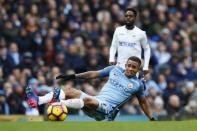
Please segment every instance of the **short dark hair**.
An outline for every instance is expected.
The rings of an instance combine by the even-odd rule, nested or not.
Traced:
[[[135,16],[137,16],[137,12],[136,9],[132,8],[126,8],[125,12],[130,11],[132,11],[133,12]]]
[[[140,67],[142,62],[141,59],[135,56],[132,56],[128,58],[128,61],[131,60],[136,62],[139,63]]]

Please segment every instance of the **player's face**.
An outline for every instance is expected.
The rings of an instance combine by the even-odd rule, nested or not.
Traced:
[[[132,11],[126,11],[125,14],[125,24],[129,26],[130,26],[134,25],[136,17]]]
[[[140,67],[139,63],[131,60],[128,60],[125,66],[125,74],[128,78],[129,77],[135,76],[138,71],[139,71]]]

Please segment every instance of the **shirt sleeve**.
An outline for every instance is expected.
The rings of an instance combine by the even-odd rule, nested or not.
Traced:
[[[143,70],[148,70],[150,58],[151,53],[150,48],[150,44],[149,46],[148,40],[145,32],[143,35],[143,37],[141,41],[141,45],[144,50],[144,63]]]
[[[136,94],[136,97],[140,100],[144,98],[145,98],[146,94],[145,96],[145,92],[144,89],[145,91],[145,86],[143,82],[141,80],[140,83],[140,87]]]
[[[99,70],[99,73],[100,77],[105,77],[109,76],[109,72],[110,73],[112,69],[114,69],[115,66],[109,66],[101,70]]]
[[[117,32],[117,28],[114,33],[111,45],[110,50],[109,58],[109,62],[115,62],[115,55],[117,51],[118,45]]]

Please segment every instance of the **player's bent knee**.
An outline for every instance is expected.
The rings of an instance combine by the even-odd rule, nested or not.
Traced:
[[[98,101],[95,100],[91,98],[87,98],[87,97],[83,99],[84,103],[84,106],[88,108],[97,109],[98,107]]]
[[[68,86],[64,89],[64,91],[66,95],[66,99],[79,98],[80,97],[80,93],[82,93],[78,90],[73,88],[74,87]]]

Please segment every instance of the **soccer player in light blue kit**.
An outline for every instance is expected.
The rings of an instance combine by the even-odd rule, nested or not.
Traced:
[[[82,73],[69,75],[59,75],[56,79],[68,80],[75,79],[91,79],[101,77],[109,77],[108,81],[107,82],[101,90],[99,94],[96,96],[91,96],[81,91],[71,87],[64,88],[64,92],[67,100],[59,100],[63,103],[69,108],[79,108],[83,109],[85,113],[89,116],[94,118],[97,120],[106,120],[113,121],[115,118],[119,110],[123,104],[132,98],[136,96],[138,98],[140,105],[144,112],[150,120],[155,120],[152,114],[148,105],[148,103],[144,95],[144,86],[142,82],[136,76],[136,74],[139,70],[141,65],[141,61],[138,57],[132,56],[127,61],[125,65],[125,70],[124,70],[120,67],[114,66],[110,66],[98,71],[90,71]],[[28,89],[27,87],[27,95],[29,100],[33,100],[33,103],[29,102],[30,105],[35,102],[39,103],[39,97],[35,96],[29,87]],[[53,93],[58,95],[61,93]],[[59,87],[59,92],[61,92]],[[59,95],[58,97],[55,98],[59,98]],[[36,100],[33,99],[36,98]]]

